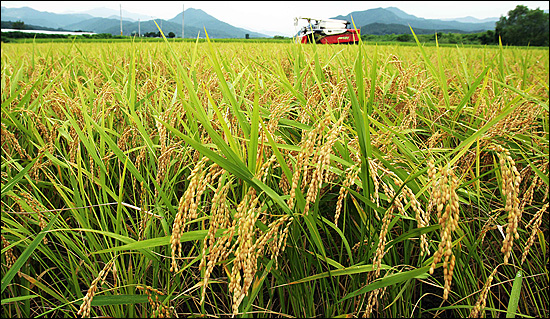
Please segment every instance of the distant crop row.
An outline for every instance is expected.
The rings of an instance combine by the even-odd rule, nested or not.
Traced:
[[[548,192],[549,188],[548,49],[371,46],[328,46],[285,43],[205,43],[175,42],[153,43],[136,41],[129,43],[84,43],[2,44],[1,111],[2,317],[42,316],[183,317],[225,316],[256,317],[409,317],[548,316]]]

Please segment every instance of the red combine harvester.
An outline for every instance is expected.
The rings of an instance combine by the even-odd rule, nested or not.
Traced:
[[[359,43],[360,31],[352,28],[350,28],[350,22],[345,20],[322,19],[306,18],[295,18],[295,26],[298,26],[298,19],[304,19],[308,21],[308,25],[301,29],[296,36],[296,42],[306,43],[335,44],[354,44]]]

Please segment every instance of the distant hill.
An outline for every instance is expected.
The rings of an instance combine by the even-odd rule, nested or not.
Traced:
[[[120,19],[113,19],[105,18],[96,17],[77,22],[72,24],[69,24],[65,27],[70,30],[79,30],[98,33],[111,33],[104,31],[112,27],[118,27],[118,32],[115,34],[120,35]],[[123,21],[123,26],[127,24],[133,22]]]
[[[68,13],[73,13],[88,14],[94,17],[107,18],[116,19],[120,19],[120,11],[118,10],[102,7],[100,8],[96,8],[80,12],[65,12]],[[138,14],[122,9],[122,17],[123,21],[125,20],[132,21],[136,21],[140,18],[142,21],[149,20],[153,17],[141,14]]]
[[[440,20],[447,21],[453,21],[469,23],[476,23],[495,22],[495,23],[500,20],[499,19],[498,17],[494,17],[482,19],[478,19],[474,17],[468,16],[467,17],[455,18],[450,18],[442,19]]]
[[[204,34],[204,27],[210,36],[215,37],[210,33],[213,32],[224,33],[228,35],[233,35],[227,37],[244,38],[247,33],[251,38],[258,37],[270,37],[267,35],[236,27],[217,19],[200,9],[189,8],[185,10],[184,23],[186,36],[196,37],[198,33],[188,33],[187,28],[190,26],[197,27],[202,31],[201,34]],[[181,33],[182,12],[167,21],[179,24]]]
[[[22,29],[23,30],[37,30],[56,31],[70,31],[60,28],[51,28],[40,26],[33,25],[29,24],[25,24]],[[4,29],[12,29],[13,27],[13,23],[17,21],[1,21],[1,28]]]
[[[108,17],[95,17],[89,14],[76,13],[64,14],[58,14],[38,11],[27,7],[21,8],[10,8],[2,7],[2,21],[16,21],[20,20],[27,24],[52,28],[62,28],[66,30],[79,30],[100,33],[109,33],[113,35],[120,35],[120,20],[118,16],[112,16],[113,10],[107,9],[89,10],[90,13],[104,15]],[[200,33],[201,37],[205,37],[204,30],[205,27],[210,37],[215,38],[244,38],[247,33],[251,38],[266,37],[270,37],[268,35],[232,26],[211,16],[202,10],[190,8],[185,11],[185,38],[195,38]],[[159,32],[153,20],[129,21],[124,19],[124,10],[123,12],[123,34],[128,36],[139,31],[143,34],[150,32]],[[177,37],[181,37],[182,28],[181,21],[181,12],[173,18],[169,20],[158,19],[156,21],[166,35],[172,31]]]
[[[39,11],[28,7],[16,8],[11,8],[1,7],[1,21],[16,21],[20,20],[27,24],[29,24],[51,28],[64,28],[66,25],[93,18],[93,16],[86,14],[59,14],[48,12]]]
[[[388,8],[384,8],[384,10],[389,11],[393,13],[397,16],[403,19],[410,19],[417,20],[422,19],[412,15],[408,14],[401,10],[395,7],[386,7]]]
[[[120,35],[120,20],[101,18],[95,18],[67,26],[69,29],[89,31],[92,30],[97,33],[107,33],[115,35]],[[142,35],[149,32],[158,32],[158,29],[153,20],[147,20],[149,21],[133,22],[123,21],[123,35],[129,36],[140,31]],[[181,24],[178,24],[164,20],[155,20],[160,27],[162,24],[162,30],[167,37],[170,32],[173,32],[177,37],[181,37]],[[199,31],[199,28],[191,26],[186,26],[186,31],[187,37],[196,37]],[[227,38],[231,36],[226,33],[214,30],[212,32],[214,38]],[[202,31],[200,35],[204,35],[204,31]]]
[[[379,23],[389,25],[400,25],[408,27],[410,25],[414,30],[419,29],[432,30],[442,32],[445,30],[456,30],[453,32],[465,33],[476,32],[480,32],[494,29],[496,21],[473,23],[453,21],[446,21],[438,19],[429,19],[419,18],[413,15],[408,14],[397,8],[393,7],[387,8],[378,8],[361,11],[356,11],[344,16],[340,15],[332,18],[347,20],[351,22],[353,17],[354,24],[358,27],[363,27],[375,23]]]
[[[393,24],[375,23],[371,23],[360,28],[362,34],[380,35],[395,34],[412,34],[412,33],[409,27],[401,24]],[[415,34],[435,34],[436,32],[441,33],[471,33],[465,31],[453,29],[437,29],[439,30],[431,29],[413,28]]]
[[[496,22],[500,18],[477,19],[473,17],[468,17],[449,19],[423,19],[407,13],[395,7],[380,8],[361,11],[355,11],[348,14],[334,17],[332,19],[342,19],[355,22],[356,27],[361,28],[363,34],[397,34],[410,33],[409,25],[419,34],[439,32],[468,33],[494,30]],[[101,33],[120,34],[120,19],[118,10],[103,8],[97,8],[78,13],[68,13],[60,14],[39,11],[28,7],[16,8],[1,7],[1,21],[22,21],[26,24],[46,28],[70,30],[80,30]],[[200,9],[188,8],[185,12],[185,38],[195,38],[199,32],[204,37],[204,27],[212,38],[244,38],[247,33],[252,38],[273,36],[275,32],[257,32],[233,26],[225,22],[219,20]],[[123,35],[130,35],[140,30],[142,34],[159,31],[150,17],[122,10],[123,24]],[[173,32],[177,37],[181,37],[181,29],[182,13],[180,12],[174,18],[167,20],[156,20],[166,34]],[[140,25],[136,19],[140,19]]]

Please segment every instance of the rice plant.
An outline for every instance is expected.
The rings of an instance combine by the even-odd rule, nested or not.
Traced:
[[[381,46],[328,46],[287,43],[197,42],[63,43],[1,44],[1,116],[2,316],[8,317],[150,317],[464,317],[493,316],[548,317],[548,244],[549,134],[548,112],[549,54],[548,48]]]

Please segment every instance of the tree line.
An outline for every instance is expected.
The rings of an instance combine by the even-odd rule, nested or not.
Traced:
[[[489,30],[482,32],[465,34],[448,32],[446,33],[440,32],[433,34],[418,34],[417,37],[420,42],[435,42],[437,36],[437,43],[498,45],[501,40],[503,45],[518,46],[549,46],[550,35],[549,30],[549,14],[540,9],[531,10],[522,5],[518,5],[516,8],[508,12],[508,16],[502,16],[496,23],[495,30]],[[388,34],[382,35],[362,34],[361,38],[365,41],[378,41],[415,42],[413,34]]]
[[[498,37],[495,36],[495,31],[489,30],[484,32],[464,34],[456,33],[450,33],[418,34],[416,35],[420,43],[435,42],[436,38],[439,44],[468,44],[491,45],[498,44]],[[393,34],[381,35],[363,34],[361,37],[363,41],[372,42],[415,42],[414,36],[411,34]]]

